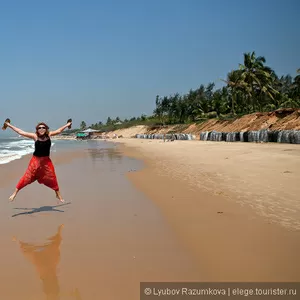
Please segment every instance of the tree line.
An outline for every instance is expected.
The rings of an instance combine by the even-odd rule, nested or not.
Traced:
[[[215,83],[201,84],[197,89],[190,89],[188,93],[181,95],[178,92],[168,96],[161,96],[157,95],[155,101],[156,106],[151,116],[143,115],[129,119],[122,120],[118,117],[115,119],[108,117],[105,123],[100,122],[96,124],[92,124],[88,127],[95,129],[105,129],[109,130],[117,128],[122,128],[140,124],[184,124],[194,122],[200,122],[210,118],[228,118],[237,117],[258,111],[263,112],[272,111],[281,108],[300,108],[300,69],[296,70],[297,74],[294,78],[290,75],[278,76],[272,68],[266,65],[266,59],[262,56],[256,56],[255,52],[244,53],[244,59],[243,64],[239,64],[238,68],[231,71],[227,74],[227,78],[221,80],[226,84],[221,88],[215,89]],[[82,120],[81,129],[87,128],[86,123]]]

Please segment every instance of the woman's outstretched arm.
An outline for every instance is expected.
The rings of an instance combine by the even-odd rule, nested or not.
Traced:
[[[60,128],[54,131],[51,131],[49,134],[49,136],[53,136],[61,133],[62,132],[73,123],[71,122],[68,123]]]
[[[35,140],[36,139],[36,135],[37,134],[33,133],[26,132],[14,126],[7,122],[5,124],[14,131],[20,135],[25,137],[30,138]]]

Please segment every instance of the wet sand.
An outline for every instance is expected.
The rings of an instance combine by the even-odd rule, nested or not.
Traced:
[[[120,139],[117,142],[126,155],[141,159],[147,164],[141,172],[127,174],[135,186],[151,198],[160,210],[181,242],[196,261],[205,281],[300,281],[300,196],[300,150],[298,145],[278,144],[224,143],[194,141],[184,141],[164,142],[160,140]]]
[[[66,201],[65,205],[57,205],[53,191],[35,182],[21,191],[13,203],[8,203],[8,197],[14,189],[15,184],[24,171],[29,161],[28,156],[1,167],[0,211],[1,245],[0,299],[14,300],[69,299],[139,299],[139,282],[144,281],[201,281],[205,277],[195,263],[194,259],[180,241],[159,210],[149,198],[136,188],[125,176],[127,172],[134,173],[142,166],[141,162],[124,156],[116,150],[115,145],[108,143],[98,143],[97,147],[86,151],[71,151],[63,154],[55,153],[52,157],[56,170],[62,194]],[[109,149],[100,149],[105,146]]]

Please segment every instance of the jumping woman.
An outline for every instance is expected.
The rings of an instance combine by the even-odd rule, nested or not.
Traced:
[[[60,202],[64,202],[64,201],[60,193],[55,171],[53,164],[50,158],[51,141],[50,137],[59,134],[64,131],[67,127],[71,128],[72,121],[73,120],[69,119],[67,124],[58,129],[54,131],[49,131],[49,127],[43,122],[39,123],[36,127],[36,132],[32,133],[26,132],[10,124],[9,118],[4,124],[4,128],[9,127],[17,133],[22,136],[33,139],[35,142],[35,150],[25,173],[16,186],[16,190],[14,192],[9,198],[10,202],[14,200],[17,194],[21,189],[37,180],[39,184],[43,184],[48,187],[54,190],[57,198]]]

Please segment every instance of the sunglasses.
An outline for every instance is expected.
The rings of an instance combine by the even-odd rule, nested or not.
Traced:
[[[46,127],[38,127],[38,131],[40,129],[46,129]]]

